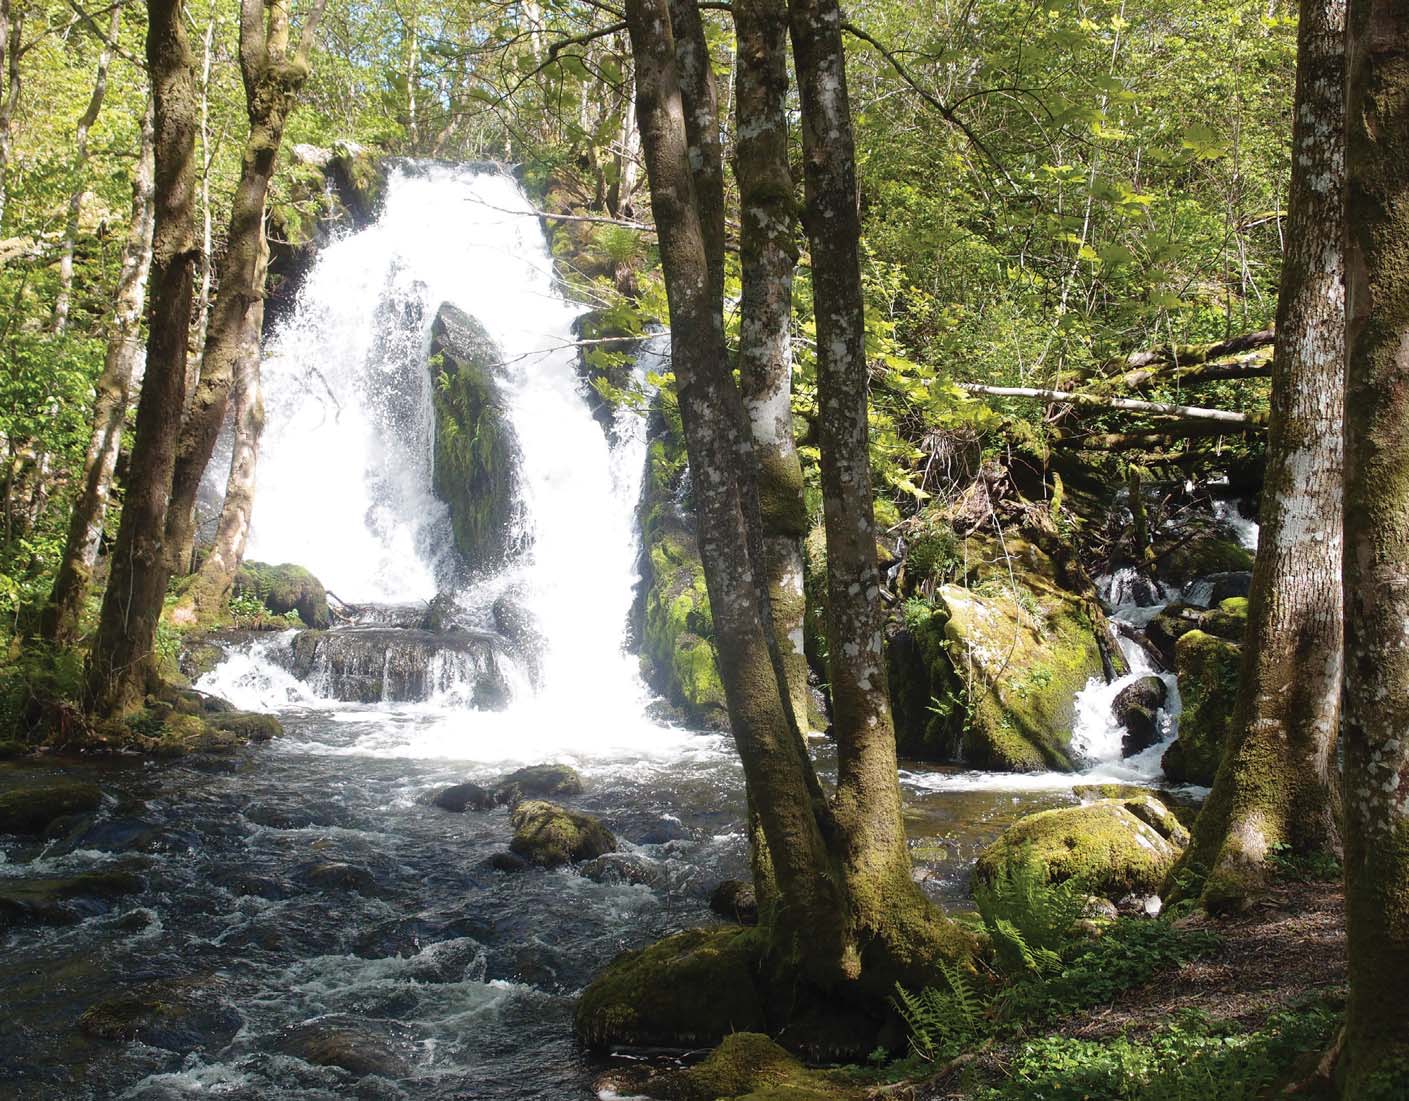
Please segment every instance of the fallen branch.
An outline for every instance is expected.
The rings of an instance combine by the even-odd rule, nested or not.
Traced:
[[[1243,379],[1257,377],[1269,377],[1272,372],[1272,350],[1270,345],[1254,352],[1192,364],[1165,364],[1131,370],[1119,377],[1119,383],[1131,390],[1146,389],[1159,384],[1177,384],[1183,386],[1196,386],[1215,381]]]
[[[1263,431],[1265,426],[1259,423],[1251,423],[1244,425],[1231,425],[1218,421],[1194,420],[1180,420],[1156,427],[1125,432],[1066,436],[1055,442],[1057,446],[1077,450],[1102,450],[1119,451],[1136,449],[1164,441],[1192,438],[1245,435]]]
[[[1275,338],[1275,330],[1267,329],[1207,345],[1169,345],[1146,351],[1133,353],[1122,360],[1118,360],[1108,366],[1109,371],[1122,371],[1159,364],[1190,366],[1273,345]]]
[[[1051,404],[1061,404],[1113,409],[1238,425],[1255,425],[1260,423],[1260,417],[1232,411],[1116,397],[1078,392],[1066,392],[1041,388],[992,386],[973,383],[959,383],[959,387],[967,392],[1002,397],[1021,397],[1039,399]]]

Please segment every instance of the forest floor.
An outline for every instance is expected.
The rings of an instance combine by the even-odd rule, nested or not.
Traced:
[[[1210,917],[1201,912],[1181,920],[1181,925],[1206,929],[1219,935],[1218,947],[1211,953],[1123,992],[1112,1003],[1082,1011],[1043,1029],[1044,1034],[1100,1043],[1120,1037],[1143,1040],[1191,1011],[1239,1033],[1260,1030],[1274,1014],[1319,996],[1334,996],[1347,981],[1343,894],[1339,882],[1280,881],[1246,912],[1226,917]],[[1025,1038],[1011,1038],[972,1055],[938,1076],[913,1085],[910,1101],[953,1101],[968,1097],[974,1078],[992,1081],[1007,1078],[1009,1064]],[[1312,1066],[1301,1083],[1303,1097],[1318,1092],[1318,1075]]]

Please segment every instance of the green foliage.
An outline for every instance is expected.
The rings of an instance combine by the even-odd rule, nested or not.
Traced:
[[[954,965],[942,961],[941,966],[946,985],[944,989],[926,988],[913,995],[897,982],[892,1004],[906,1027],[912,1052],[925,1061],[948,1060],[971,1047],[989,1034],[993,1027],[988,1015],[988,1003],[975,987],[972,977]]]
[[[1339,1021],[1338,1006],[1318,1000],[1274,1015],[1259,1029],[1250,1033],[1191,1012],[1142,1040],[1122,1037],[1104,1043],[1053,1035],[1024,1043],[1009,1067],[1009,1080],[998,1087],[985,1088],[977,1096],[983,1101],[1086,1101],[1093,1098],[1127,1101],[1254,1101],[1291,1079],[1298,1062],[1325,1049]]]
[[[1284,880],[1307,882],[1339,882],[1343,874],[1342,864],[1332,852],[1320,851],[1309,853],[1297,853],[1289,843],[1278,842],[1269,847],[1268,861],[1277,877]]]
[[[1015,860],[1004,865],[990,882],[976,882],[973,891],[974,902],[992,938],[1001,971],[1010,975],[1044,975],[1061,968],[1061,952],[1069,943],[1076,923],[1082,916],[1088,902],[1087,888],[1076,878],[1049,884],[1046,867],[1029,845]]]

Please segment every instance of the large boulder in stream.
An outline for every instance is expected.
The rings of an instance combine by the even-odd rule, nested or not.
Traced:
[[[1211,786],[1222,758],[1238,696],[1242,655],[1241,646],[1204,630],[1197,629],[1183,634],[1176,645],[1175,664],[1183,706],[1179,720],[1178,738],[1163,755],[1162,764],[1166,778],[1172,782]]]
[[[252,596],[258,599],[271,614],[277,616],[293,613],[309,628],[328,629],[331,620],[325,587],[311,572],[295,564],[271,564],[247,560],[241,566],[233,582],[232,597]]]
[[[1134,680],[1117,694],[1111,705],[1112,715],[1125,730],[1122,740],[1122,755],[1128,757],[1138,753],[1160,741],[1158,711],[1166,705],[1168,690],[1165,680],[1155,675],[1147,675]]]
[[[470,706],[486,711],[507,707],[511,691],[498,657],[502,642],[494,635],[464,630],[433,632],[410,629],[373,627],[299,632],[282,659],[296,677],[315,684],[322,692],[337,699],[363,703],[420,701],[453,692],[465,697]]]
[[[102,798],[100,789],[93,783],[67,780],[53,780],[16,787],[0,794],[0,833],[35,835],[42,834],[50,823],[62,817],[97,810]]]
[[[511,852],[532,864],[548,868],[591,860],[617,849],[616,838],[595,817],[540,800],[520,802],[510,814],[515,833],[510,845]]]
[[[1101,633],[1107,630],[1093,595],[1073,570],[1034,542],[1009,532],[1002,542],[990,536],[971,536],[962,559],[971,565],[965,578],[935,587],[933,599],[908,600],[903,620],[892,625],[886,651],[898,749],[902,756],[934,760],[957,759],[976,767],[1004,770],[1074,769],[1071,741],[1076,695],[1091,678],[1104,676]]]
[[[1165,805],[1148,794],[1119,799],[1101,799],[1084,805],[1040,812],[1020,819],[979,855],[974,874],[982,881],[990,882],[1003,876],[1016,877],[1023,865],[1038,862],[1053,883],[1076,878],[1088,892],[1112,899],[1131,894],[1157,894],[1166,875],[1190,839],[1187,831]]]
[[[509,556],[515,541],[516,482],[519,448],[496,369],[503,355],[478,320],[447,304],[440,307],[432,326],[429,366],[433,382],[434,443],[433,454],[433,489],[448,507],[455,543],[467,566],[476,571],[489,569]]]
[[[650,440],[640,508],[642,543],[642,579],[633,616],[643,676],[650,685],[676,706],[690,723],[710,727],[727,727],[726,699],[718,670],[711,611],[695,531],[695,520],[689,500],[689,479],[678,407],[673,396],[661,390],[653,401],[648,426]]]

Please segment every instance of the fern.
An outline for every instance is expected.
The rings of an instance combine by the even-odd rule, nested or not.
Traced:
[[[912,1049],[917,1056],[927,1061],[951,1058],[979,1041],[991,1031],[987,1002],[975,988],[970,977],[957,966],[941,962],[942,973],[947,989],[926,988],[913,994],[897,982],[892,1003],[906,1027]]]
[[[1087,904],[1087,891],[1078,880],[1070,880],[1056,884],[1048,883],[1046,867],[1030,848],[1025,850],[989,883],[976,883],[973,893],[975,902],[997,950],[1000,964],[1010,973],[1047,974],[1060,968],[1062,949],[1068,944],[1073,926],[1081,917]]]

